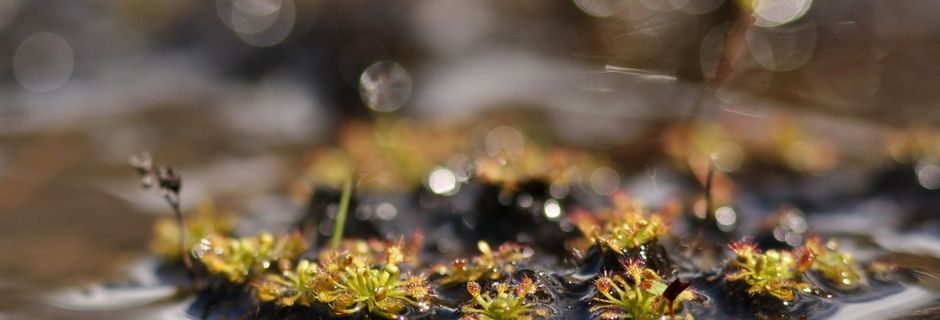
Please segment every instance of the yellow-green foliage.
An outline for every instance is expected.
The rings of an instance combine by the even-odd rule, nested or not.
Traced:
[[[312,157],[312,161],[306,171],[304,179],[320,186],[340,187],[354,171],[358,176],[357,189],[388,191],[402,191],[409,190],[420,183],[435,166],[443,163],[458,150],[461,131],[455,130],[448,126],[437,127],[424,123],[416,123],[402,118],[389,121],[381,121],[374,126],[356,122],[348,123],[338,131],[339,147],[318,150]]]
[[[661,319],[664,315],[668,315],[670,301],[663,296],[668,286],[653,270],[645,267],[641,260],[625,260],[620,262],[624,269],[624,274],[606,274],[598,278],[595,283],[597,290],[591,310],[601,319],[638,319],[648,320]],[[673,302],[673,312],[681,310],[681,302],[692,300],[696,295],[690,290],[682,290]],[[691,315],[679,316],[683,319],[692,319]]]
[[[834,240],[829,240],[824,246],[819,238],[812,237],[807,240],[806,247],[815,257],[815,259],[811,266],[811,269],[818,272],[829,282],[838,288],[848,290],[855,289],[866,283],[864,272],[851,254],[840,250],[838,243]]]
[[[253,237],[241,238],[231,238],[218,235],[211,235],[201,240],[196,251],[197,257],[206,268],[209,273],[223,276],[229,281],[235,283],[245,283],[253,277],[261,274],[273,266],[288,265],[302,254],[307,249],[307,243],[300,233],[296,232],[289,235],[285,235],[275,238],[270,233],[261,233]]]
[[[763,254],[753,244],[744,242],[735,242],[730,247],[736,256],[729,264],[734,270],[726,276],[728,281],[742,281],[748,285],[748,294],[768,294],[785,301],[793,300],[796,291],[808,291],[810,286],[802,280],[802,274],[805,269],[802,265],[807,261],[798,261],[790,251],[769,250]]]
[[[439,265],[434,268],[436,273],[442,276],[439,281],[444,284],[455,283],[463,283],[468,281],[487,280],[497,280],[514,271],[518,262],[528,259],[531,255],[532,251],[520,245],[508,243],[501,244],[495,252],[485,241],[479,241],[478,246],[480,254],[469,261],[462,259],[455,260],[450,266],[443,265]]]
[[[316,300],[316,293],[312,284],[314,280],[319,276],[320,270],[318,266],[305,259],[299,262],[294,270],[286,270],[279,274],[267,274],[262,278],[252,283],[258,300],[267,302],[272,301],[281,306],[292,306],[296,304],[307,306],[312,305]]]
[[[622,253],[652,242],[667,232],[663,219],[658,213],[649,213],[638,203],[623,196],[613,198],[614,207],[598,212],[601,222],[595,221],[591,218],[584,216],[576,222],[580,230],[595,243],[603,247]]]
[[[481,287],[478,283],[471,281],[467,283],[467,289],[473,299],[461,308],[462,314],[462,320],[508,320],[515,319],[524,320],[547,317],[550,313],[549,309],[536,303],[534,299],[537,287],[531,278],[525,276],[511,289],[507,282],[498,282],[493,284],[493,291],[482,292]]]
[[[186,217],[186,240],[185,248],[193,248],[201,239],[214,234],[219,235],[227,235],[231,233],[232,229],[232,222],[230,217],[216,214],[215,207],[212,202],[202,202],[195,213]],[[152,251],[168,262],[179,261],[181,258],[179,243],[179,229],[176,220],[170,216],[159,218],[155,223],[153,229],[154,237],[150,245]]]
[[[400,267],[407,257],[401,242],[382,246],[378,242],[348,241],[337,250],[328,250],[321,254],[319,263],[315,264],[305,260],[301,261],[294,270],[287,271],[280,275],[269,275],[255,283],[256,297],[262,301],[273,301],[281,306],[291,306],[295,304],[309,306],[316,302],[328,305],[336,316],[349,316],[364,311],[371,315],[388,318],[398,318],[405,310],[408,305],[422,309],[428,308],[430,301],[430,287],[424,276],[401,274]],[[376,248],[384,251],[384,259],[376,260]]]

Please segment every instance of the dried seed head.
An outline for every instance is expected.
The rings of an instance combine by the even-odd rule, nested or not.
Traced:
[[[152,157],[150,153],[146,152],[141,152],[140,154],[134,155],[129,158],[129,161],[131,165],[140,176],[141,180],[141,184],[144,189],[148,189],[152,188],[154,180],[154,173]]]
[[[181,187],[182,180],[181,176],[176,173],[171,167],[160,167],[157,171],[157,176],[158,184],[161,189],[174,194],[179,194]]]

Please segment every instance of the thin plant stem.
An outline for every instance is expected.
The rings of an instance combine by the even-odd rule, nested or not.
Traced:
[[[712,212],[713,200],[712,191],[714,176],[714,165],[713,160],[709,159],[709,165],[705,181],[705,204],[704,215],[706,221],[709,217],[713,217]],[[703,224],[700,224],[693,243],[685,253],[685,256],[690,257],[693,253],[694,249],[699,247],[704,241],[704,231]]]
[[[187,237],[185,220],[180,209],[178,198],[171,193],[166,193],[164,196],[165,200],[169,203],[174,212],[177,221],[177,225],[179,233],[179,249],[184,265],[188,272],[192,280],[193,286],[194,289],[198,290],[199,286],[199,280],[194,268],[190,254],[190,250],[186,249]]]
[[[713,217],[712,211],[713,201],[712,190],[713,186],[714,172],[714,162],[710,159],[707,173],[705,189],[706,197],[706,204],[705,213],[706,219],[709,217]]]
[[[352,191],[352,179],[350,176],[344,183],[335,226],[331,240],[331,247],[335,249],[338,247],[342,238]]]

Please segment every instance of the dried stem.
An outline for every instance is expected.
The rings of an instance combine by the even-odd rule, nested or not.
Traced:
[[[180,207],[180,192],[182,184],[182,179],[171,167],[154,167],[151,155],[145,152],[130,158],[130,162],[141,178],[141,184],[143,188],[148,190],[157,189],[172,209],[176,217],[179,234],[179,252],[185,266],[192,280],[194,289],[199,289],[199,284],[198,277],[193,266],[190,250],[186,249],[186,229],[185,222]]]
[[[179,248],[183,263],[189,274],[192,280],[194,289],[199,289],[199,280],[194,268],[190,252],[186,247],[187,239],[187,231],[184,217],[181,211],[179,201],[179,197],[177,194],[169,193],[165,193],[164,198],[173,210],[176,218],[179,232]]]

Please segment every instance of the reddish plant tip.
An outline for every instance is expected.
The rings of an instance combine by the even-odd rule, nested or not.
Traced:
[[[572,222],[579,227],[588,228],[588,226],[594,226],[599,223],[597,218],[591,212],[586,209],[582,208],[574,208],[569,215]]]
[[[810,269],[816,259],[817,255],[814,251],[806,247],[800,247],[794,251],[794,256],[796,257],[798,269],[800,272],[804,272]]]
[[[644,267],[646,262],[641,258],[623,258],[619,261],[624,270],[628,270],[639,267]]]
[[[631,198],[626,192],[622,190],[618,190],[609,195],[609,199],[612,203],[619,204],[631,203]]]
[[[609,293],[612,287],[611,279],[606,276],[602,276],[595,281],[596,286],[599,291],[605,293]]]
[[[520,297],[526,296],[533,292],[535,287],[534,282],[530,277],[523,275],[520,284],[516,286],[515,291],[516,295]]]
[[[467,289],[471,296],[476,297],[480,295],[481,288],[479,284],[473,281],[471,281],[467,283]]]
[[[642,274],[641,279],[634,279],[639,282],[640,287],[646,290],[649,290],[653,288],[655,282],[658,282],[659,277],[655,272],[649,269],[644,268]]]
[[[758,253],[759,251],[755,243],[751,242],[750,239],[745,238],[740,240],[732,242],[728,247],[737,254],[748,253]]]

